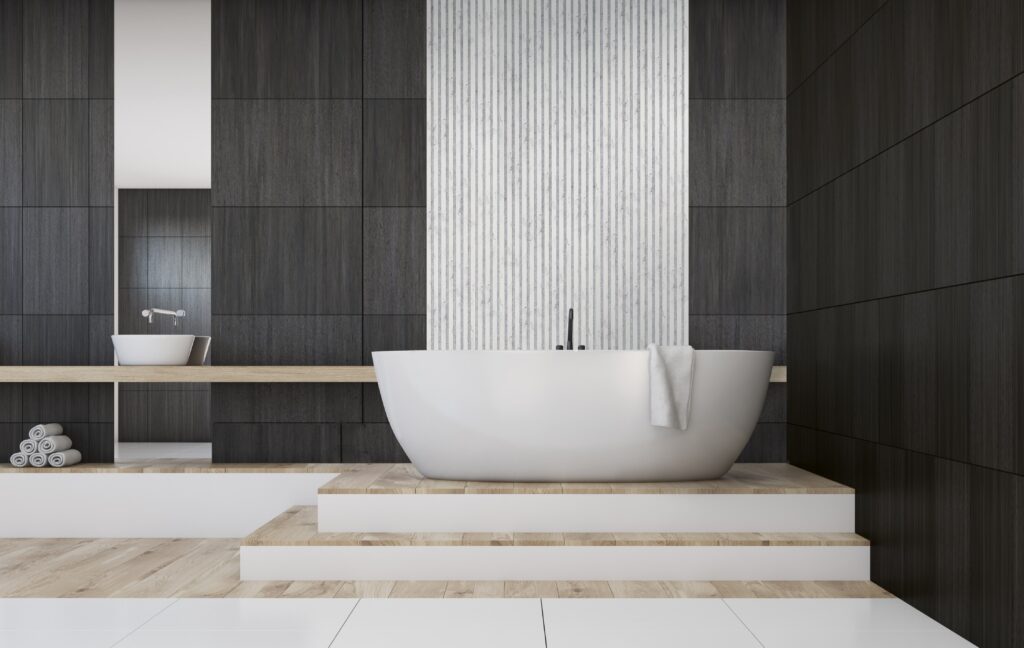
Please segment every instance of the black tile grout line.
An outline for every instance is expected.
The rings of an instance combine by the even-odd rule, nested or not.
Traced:
[[[826,55],[824,59],[801,80],[786,96],[787,100],[805,84],[829,61],[867,25],[874,17],[890,4],[890,0],[886,0],[874,11],[831,51]],[[788,42],[789,38],[788,21],[787,15],[786,36],[787,44],[785,57],[788,65],[789,53]]]
[[[758,644],[764,648],[764,643],[760,639],[750,628],[745,622],[731,606],[729,606],[727,600],[724,598],[719,599],[735,617],[744,627],[750,634]]]
[[[935,126],[940,122],[950,117],[974,103],[987,96],[1014,82],[1020,77],[1024,77],[1024,70],[1016,73],[987,90],[956,107],[941,115],[929,123],[920,127],[832,178],[794,199],[790,199],[787,206],[792,207],[815,193],[832,184],[870,162],[880,157],[889,151],[907,142],[914,137]],[[788,133],[787,135],[787,154],[788,152]],[[791,180],[787,178],[787,185]]]
[[[539,598],[540,607],[542,624],[542,628],[544,639],[544,644],[545,648],[549,647],[548,646],[548,641],[546,631],[546,621],[543,602],[543,598]]]
[[[786,316],[809,314],[844,307],[901,298],[932,292],[944,291],[972,285],[1018,278],[1024,276],[1024,273],[1019,272],[1000,276],[979,279],[921,289],[890,295],[868,298],[819,307],[786,312]]]
[[[355,610],[363,599],[359,597],[355,603],[348,613],[332,639],[327,645],[332,646],[351,617]]]
[[[169,603],[137,626],[135,627],[113,644],[110,646],[113,648],[125,641],[129,637],[135,633],[164,612],[172,606],[176,604],[180,599],[174,597]]]
[[[787,421],[787,425],[804,430],[843,438],[888,448],[940,460],[948,461],[972,467],[1004,474],[1020,478],[1024,477],[1024,473],[1021,473],[994,467],[983,464],[973,463],[969,461],[903,447],[880,441],[860,438],[844,434],[798,424]]]

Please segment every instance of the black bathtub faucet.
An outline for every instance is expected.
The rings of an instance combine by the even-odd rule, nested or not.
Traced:
[[[573,350],[573,338],[574,316],[573,308],[570,308],[568,314],[567,339],[565,345],[557,345],[555,350]],[[577,350],[585,350],[585,345],[580,345]]]

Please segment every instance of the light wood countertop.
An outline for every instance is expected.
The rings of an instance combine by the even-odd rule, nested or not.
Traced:
[[[217,366],[0,366],[0,383],[105,383],[109,382],[210,383],[369,383],[377,381],[374,366]],[[774,366],[769,380],[774,383],[785,383],[787,379],[786,366]]]

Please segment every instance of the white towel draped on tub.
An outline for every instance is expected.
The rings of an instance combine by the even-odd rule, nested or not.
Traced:
[[[29,455],[23,452],[19,452],[11,455],[10,460],[11,465],[17,468],[23,468],[28,465],[29,461]]]
[[[47,424],[40,424],[35,426],[30,429],[29,434],[30,439],[38,441],[46,437],[63,435],[63,429],[61,425],[57,423],[49,423]]]
[[[77,450],[70,449],[68,450],[55,452],[47,456],[50,466],[57,468],[74,465],[81,461],[81,453]]]
[[[20,442],[19,448],[20,452],[26,455],[26,457],[31,454],[37,452],[38,446],[38,442],[31,439],[27,439]]]
[[[38,452],[47,454],[59,451],[67,450],[72,447],[72,440],[65,435],[45,437],[38,442]]]
[[[48,455],[39,452],[29,455],[29,464],[33,467],[38,468],[42,468],[47,466],[48,462]]]
[[[695,352],[691,346],[662,346],[652,344],[648,346],[649,356],[650,408],[650,425],[686,430],[688,421],[691,399]]]

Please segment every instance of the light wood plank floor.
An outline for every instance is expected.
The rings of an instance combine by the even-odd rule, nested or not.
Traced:
[[[638,582],[474,581],[361,582],[345,581],[239,581],[239,539],[0,539],[0,597],[391,597],[541,597],[582,598],[640,597],[833,598],[886,598],[892,596],[873,583],[856,581],[800,582],[729,581],[725,582],[689,581],[650,581]]]

